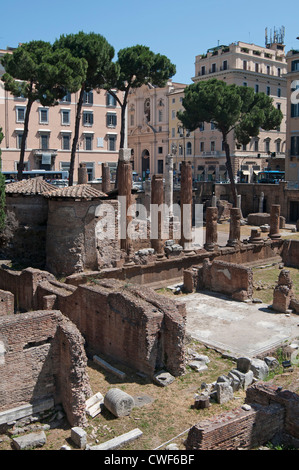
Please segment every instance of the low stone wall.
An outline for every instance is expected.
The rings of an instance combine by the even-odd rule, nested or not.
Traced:
[[[252,269],[236,264],[215,260],[212,263],[205,259],[202,266],[192,268],[184,272],[184,287],[186,291],[191,292],[194,290],[208,290],[218,292],[226,295],[230,295],[237,300],[246,300],[251,298],[253,293],[253,276]]]
[[[176,257],[142,265],[124,266],[119,268],[105,269],[70,275],[66,279],[66,284],[78,285],[87,282],[88,278],[92,277],[96,279],[108,278],[124,280],[140,285],[159,283],[169,281],[170,284],[173,279],[183,278],[184,270],[200,265],[206,259],[212,261],[216,259],[230,263],[241,264],[253,262],[262,261],[279,256],[283,245],[283,240],[266,240],[263,245],[243,244],[237,247],[224,247],[212,252],[209,252],[203,249],[194,254]]]
[[[30,403],[35,404],[53,398],[54,402],[62,404],[71,425],[82,425],[86,423],[85,410],[85,401],[92,394],[86,370],[87,360],[83,345],[84,340],[76,327],[58,311],[36,311],[22,314],[0,317],[0,341],[2,353],[0,363],[0,412]]]
[[[288,239],[290,240],[285,240],[282,252],[282,259],[285,265],[286,266],[290,267],[299,268],[299,240],[294,240]]]
[[[262,383],[257,383],[247,388],[246,399],[246,404],[250,405],[249,409],[241,407],[206,420],[201,421],[190,429],[186,442],[186,450],[224,450],[253,449],[270,441],[279,435],[281,443],[299,448],[299,396],[287,390],[283,391]]]
[[[151,290],[116,280],[101,280],[89,279],[90,283],[77,287],[57,282],[53,276],[47,272],[35,270],[29,268],[21,272],[17,272],[1,268],[0,273],[0,286],[14,293],[15,297],[24,310],[48,308],[58,309],[76,325],[86,340],[86,351],[89,356],[98,355],[106,355],[145,373],[151,377],[157,369],[165,368],[175,376],[180,375],[184,372],[184,365],[185,351],[184,346],[186,315],[185,306],[163,297]]]

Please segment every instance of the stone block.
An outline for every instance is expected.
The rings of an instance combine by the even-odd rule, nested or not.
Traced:
[[[98,393],[89,398],[86,402],[85,407],[86,413],[92,418],[96,416],[101,412],[103,403],[104,403],[104,399],[103,395],[99,392]]]
[[[142,431],[137,428],[129,432],[105,442],[105,443],[94,446],[90,446],[87,450],[112,450],[117,449],[130,442],[139,438],[143,435]]]
[[[38,447],[42,447],[46,442],[46,436],[43,430],[40,432],[27,434],[27,435],[20,436],[12,439],[12,443],[15,449],[17,450],[21,450],[32,449]]]
[[[247,357],[241,357],[237,359],[237,369],[242,372],[245,373],[249,371],[250,369],[251,363],[251,359]]]
[[[223,404],[233,399],[234,398],[232,385],[231,387],[228,382],[217,382],[216,385],[217,401],[219,404]]]
[[[81,449],[85,449],[87,444],[87,434],[82,427],[74,427],[72,428],[71,429],[71,439],[75,444],[75,445]]]
[[[169,373],[165,371],[160,371],[154,375],[154,380],[157,384],[162,386],[166,386],[170,384],[175,380],[173,376]]]
[[[264,360],[258,359],[253,359],[251,365],[251,369],[253,372],[254,377],[260,380],[265,380],[266,376],[267,377],[269,372],[269,368]]]

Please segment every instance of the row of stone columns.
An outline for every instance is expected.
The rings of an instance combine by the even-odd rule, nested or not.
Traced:
[[[217,207],[208,207],[206,211],[206,241],[204,247],[207,251],[211,251],[217,249],[218,235],[217,229],[218,211]],[[240,208],[231,208],[230,213],[230,224],[229,237],[226,245],[233,247],[240,244],[241,223],[241,212]],[[270,213],[270,224],[269,237],[272,239],[278,239],[281,237],[280,232],[280,205],[272,205]],[[262,242],[258,230],[252,230],[250,240],[253,243],[258,243]]]

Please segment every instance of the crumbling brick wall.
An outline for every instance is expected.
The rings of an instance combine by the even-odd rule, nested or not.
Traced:
[[[163,298],[151,290],[133,286],[117,280],[100,280],[90,285],[79,286],[69,296],[57,295],[57,307],[77,325],[86,340],[86,348],[89,356],[104,354],[113,358],[149,375],[153,375],[156,369],[165,367],[174,375],[180,375],[184,370],[185,307]],[[46,294],[46,288],[44,282],[41,287]]]
[[[88,376],[85,369],[87,361],[83,345],[83,340],[77,328],[58,311],[35,311],[17,315],[12,315],[0,318],[0,340],[3,352],[0,363],[0,411],[5,411],[18,406],[29,403],[33,404],[52,397],[56,403],[62,403],[71,425],[81,425],[85,423],[84,402],[91,394]]]
[[[197,290],[208,290],[217,292],[231,296],[239,300],[245,300],[252,297],[253,291],[253,276],[252,269],[241,265],[215,260],[211,262],[207,259],[203,261],[202,266],[195,267],[188,270],[184,273],[184,286],[189,293],[194,289]]]
[[[238,408],[202,421],[197,424],[190,429],[186,442],[186,446],[187,450],[222,450],[253,449],[270,441],[278,436],[283,444],[290,445],[299,448],[299,396],[287,390],[282,390],[270,385],[259,382],[250,386],[246,392],[246,403],[250,405],[251,409]]]
[[[174,375],[180,375],[184,370],[184,359],[185,349],[184,345],[186,318],[185,306],[163,297],[151,290],[113,279],[105,280],[90,280],[90,283],[78,287],[56,281],[54,276],[44,271],[33,270],[29,268],[21,272],[14,271],[2,268],[0,272],[0,288],[12,291],[24,310],[50,308],[59,310],[76,325],[86,340],[86,350],[89,356],[96,354],[105,354],[151,376],[159,368],[165,367]]]
[[[9,315],[14,313],[14,295],[10,292],[2,290],[0,290],[0,317],[4,315]]]

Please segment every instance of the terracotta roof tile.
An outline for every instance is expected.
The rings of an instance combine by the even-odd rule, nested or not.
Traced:
[[[82,199],[87,199],[100,198],[107,197],[107,194],[103,193],[103,192],[96,189],[89,184],[78,184],[78,185],[61,188],[57,188],[53,191],[49,191],[43,194],[46,197],[50,198],[52,197]]]
[[[42,177],[30,178],[32,179],[23,180],[12,183],[7,184],[5,188],[6,194],[11,194],[34,195],[41,195],[47,192],[57,190],[54,186],[44,181]]]

